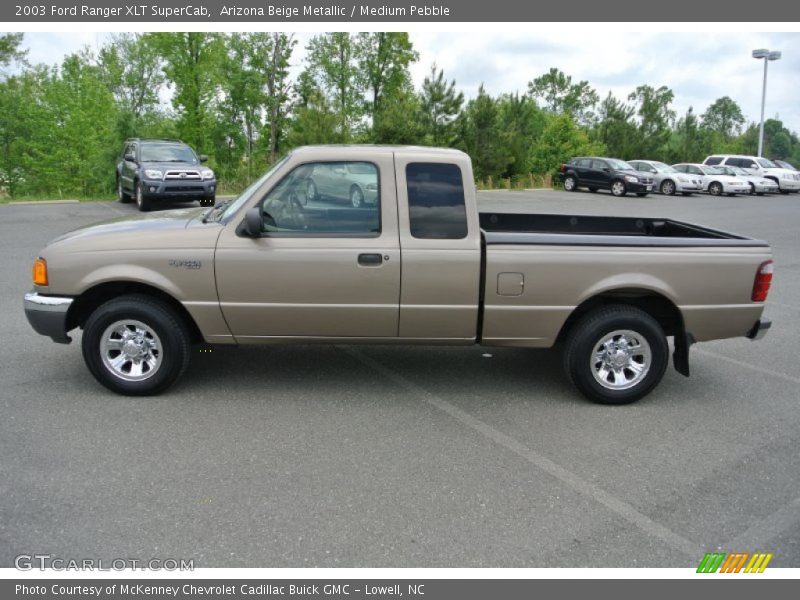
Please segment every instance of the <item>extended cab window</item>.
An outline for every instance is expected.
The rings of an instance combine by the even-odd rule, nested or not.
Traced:
[[[377,167],[373,163],[352,161],[329,163],[306,163],[295,168],[278,183],[263,199],[261,205],[264,232],[275,234],[377,236],[380,232],[380,207],[379,176]]]
[[[421,239],[464,239],[467,235],[467,220],[463,182],[460,168],[456,164],[436,163],[409,163],[406,168],[406,176],[408,192],[410,230],[413,237]]]

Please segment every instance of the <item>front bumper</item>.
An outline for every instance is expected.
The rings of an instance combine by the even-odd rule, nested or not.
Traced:
[[[746,336],[750,339],[756,341],[762,339],[766,334],[771,327],[772,323],[770,319],[762,318],[756,322]]]
[[[626,191],[633,193],[647,193],[652,192],[654,188],[652,183],[647,183],[647,184],[640,182],[625,182]]]
[[[36,292],[30,292],[25,294],[23,301],[26,318],[37,333],[48,336],[55,342],[67,344],[71,342],[71,338],[66,333],[66,321],[68,311],[74,298],[41,295]]]
[[[160,198],[171,199],[175,199],[184,198],[188,199],[211,198],[215,196],[216,188],[216,180],[179,179],[163,180],[150,180],[142,179],[143,192],[146,197],[156,199]]]
[[[790,179],[786,179],[782,178],[778,180],[780,190],[785,191],[795,191],[800,190],[800,180]]]
[[[749,184],[745,185],[735,185],[723,184],[723,193],[728,194],[751,194],[751,189]]]
[[[778,193],[780,188],[777,184],[770,185],[766,185],[758,183],[753,183],[754,189],[756,193]]]

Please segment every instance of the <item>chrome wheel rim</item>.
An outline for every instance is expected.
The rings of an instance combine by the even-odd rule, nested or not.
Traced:
[[[115,377],[127,381],[142,381],[150,378],[157,373],[163,361],[162,346],[160,339],[153,329],[141,321],[129,319],[125,319],[113,323],[106,328],[100,339],[100,354],[103,364]]]
[[[361,205],[363,200],[363,196],[360,191],[360,190],[356,188],[351,193],[351,202],[354,208],[359,208]]]
[[[595,343],[590,360],[590,367],[595,380],[605,389],[614,390],[625,390],[633,387],[640,383],[648,374],[652,361],[652,353],[649,343],[641,334],[631,330],[616,330],[603,336]]]
[[[720,195],[722,191],[722,189],[721,185],[715,183],[710,186],[709,190],[712,195]]]
[[[665,181],[662,185],[662,193],[666,195],[671,195],[673,194],[675,190],[674,186],[671,181]]]
[[[141,186],[137,184],[136,189],[136,201],[137,205],[141,208],[143,200],[142,189],[141,191]]]
[[[564,187],[566,191],[572,191],[574,188],[574,179],[570,177],[569,177],[565,179],[564,183]]]
[[[612,193],[616,196],[621,196],[624,192],[625,188],[623,184],[618,181],[612,184]]]

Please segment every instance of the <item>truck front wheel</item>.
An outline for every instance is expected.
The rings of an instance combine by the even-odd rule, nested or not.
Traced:
[[[169,305],[162,301],[146,295],[127,295],[104,303],[92,313],[85,324],[82,342],[82,351],[85,362],[93,376],[105,387],[120,394],[133,396],[154,395],[163,392],[183,374],[188,366],[190,355],[190,335],[184,322]]]
[[[573,325],[567,337],[564,352],[564,366],[568,376],[577,389],[592,401],[604,404],[622,405],[637,401],[653,390],[663,377],[668,361],[668,347],[666,337],[659,323],[647,313],[637,308],[624,305],[611,305],[590,312]]]

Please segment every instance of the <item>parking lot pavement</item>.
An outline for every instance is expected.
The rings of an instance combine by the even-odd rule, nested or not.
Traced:
[[[694,346],[691,379],[669,371],[659,389],[639,403],[621,408],[589,404],[568,386],[555,353],[521,349],[311,346],[222,348],[196,355],[185,378],[167,394],[153,398],[126,398],[109,393],[92,379],[82,362],[78,342],[63,347],[33,333],[24,318],[20,298],[29,287],[31,262],[47,239],[79,225],[135,211],[132,206],[113,203],[0,207],[0,327],[3,342],[0,346],[0,566],[11,566],[17,554],[47,553],[64,558],[193,558],[196,566],[503,567],[538,566],[696,566],[706,550],[773,551],[772,567],[800,567],[800,477],[797,342],[800,332],[800,195],[747,198],[678,197],[614,198],[604,194],[539,191],[481,193],[482,210],[676,217],[769,240],[775,252],[776,274],[767,310],[775,325],[763,341],[729,340]]]

